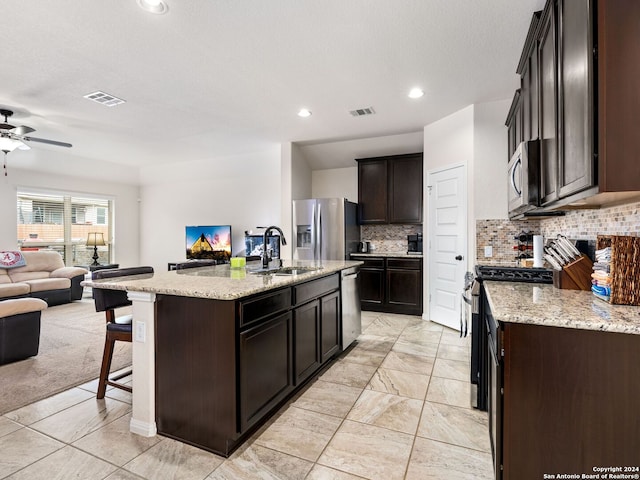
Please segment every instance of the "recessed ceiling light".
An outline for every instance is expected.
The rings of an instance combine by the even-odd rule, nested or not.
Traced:
[[[304,118],[311,116],[312,112],[307,109],[304,109],[304,108],[300,110],[297,115]]]
[[[424,95],[424,91],[422,89],[418,88],[412,88],[408,95],[411,98],[416,99],[421,97]]]
[[[163,14],[168,11],[168,7],[166,3],[162,0],[137,0],[138,5],[143,9],[148,12],[156,14]]]

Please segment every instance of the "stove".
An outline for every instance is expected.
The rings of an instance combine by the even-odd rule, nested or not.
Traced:
[[[480,280],[507,281],[533,283],[540,283],[553,284],[553,270],[541,268],[529,268],[501,266],[486,266],[478,265],[476,268],[476,278]]]

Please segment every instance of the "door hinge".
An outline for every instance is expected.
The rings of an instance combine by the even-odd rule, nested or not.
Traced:
[[[505,353],[504,348],[502,348],[501,351],[501,357],[503,357],[504,359]]]
[[[504,389],[502,388],[500,388],[500,391],[501,395],[504,395]]]
[[[429,195],[430,195],[432,191],[432,187],[431,185],[427,185],[427,187]]]

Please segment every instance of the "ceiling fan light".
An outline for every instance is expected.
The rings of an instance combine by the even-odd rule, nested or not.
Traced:
[[[166,3],[162,0],[137,0],[138,5],[144,10],[151,13],[158,14],[163,14],[168,11],[168,7]]]
[[[9,137],[1,136],[0,139],[0,151],[12,152],[14,150],[22,146],[26,146],[25,144],[18,140],[13,139]]]
[[[303,108],[302,110],[301,108],[297,115],[303,118],[307,118],[307,117],[311,116],[312,112],[310,110]]]
[[[411,89],[408,95],[410,98],[415,99],[422,97],[424,95],[424,91],[421,89],[416,87],[416,88]]]

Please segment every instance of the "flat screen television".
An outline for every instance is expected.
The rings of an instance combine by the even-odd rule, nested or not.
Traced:
[[[232,255],[232,238],[230,225],[213,225],[209,226],[186,226],[186,259],[191,260],[213,259],[221,263],[228,263]]]

